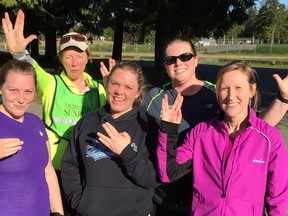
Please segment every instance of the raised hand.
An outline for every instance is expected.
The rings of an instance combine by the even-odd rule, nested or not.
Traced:
[[[280,93],[283,98],[288,100],[288,74],[284,79],[280,79],[282,78],[277,74],[273,74],[273,76],[276,82]]]
[[[183,96],[179,93],[178,94],[172,106],[173,107],[169,107],[168,100],[168,96],[169,95],[165,94],[163,99],[162,100],[162,107],[161,120],[172,123],[179,124],[181,123],[182,115],[181,108],[183,100]]]
[[[107,147],[112,151],[117,154],[119,155],[131,142],[131,138],[128,133],[124,132],[119,133],[110,123],[106,122],[102,125],[106,132],[107,132],[108,136],[106,136],[103,134],[99,132],[97,132],[98,137],[99,135],[99,140]]]
[[[19,10],[17,14],[17,15],[14,28],[12,23],[7,12],[5,12],[4,17],[3,19],[2,17],[2,25],[3,29],[6,39],[7,44],[9,49],[12,54],[19,54],[24,52],[28,44],[32,41],[37,38],[37,36],[32,34],[26,38],[24,38],[24,24],[25,16],[22,10]]]
[[[17,153],[21,149],[24,142],[20,140],[17,138],[1,138],[0,141],[0,159],[4,158]]]
[[[116,62],[114,59],[110,58],[109,59],[109,71],[107,68],[104,63],[104,62],[101,61],[100,64],[100,71],[102,75],[103,79],[104,86],[106,87],[107,85],[108,80],[108,76],[110,73],[111,69],[115,66]]]

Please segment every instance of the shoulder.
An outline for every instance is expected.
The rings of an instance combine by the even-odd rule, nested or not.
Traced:
[[[39,123],[43,124],[41,119],[35,114],[28,112],[25,113],[25,119],[26,117],[29,121],[33,121],[35,124],[35,122],[39,122]]]
[[[256,113],[253,111],[255,110],[250,109],[249,120],[254,130],[258,133],[265,137],[267,140],[271,145],[271,147],[281,143],[284,142],[283,136],[282,135],[279,129],[268,124],[268,123],[256,116]]]
[[[194,139],[198,137],[202,137],[204,139],[209,139],[211,138],[211,134],[220,134],[221,132],[222,131],[218,129],[222,126],[219,123],[218,119],[219,118],[215,117],[211,119],[210,120],[199,123],[189,131],[188,136],[193,138]]]
[[[204,81],[204,86],[206,89],[211,91],[215,93],[216,91],[216,85],[208,81]]]

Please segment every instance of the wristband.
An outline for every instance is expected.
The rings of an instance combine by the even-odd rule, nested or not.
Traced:
[[[21,53],[17,54],[11,53],[13,58],[14,59],[22,61],[25,60],[23,61],[27,60],[27,56],[29,56],[30,55],[28,51],[26,50]]]
[[[283,98],[281,94],[279,93],[281,92],[278,92],[277,97],[281,102],[288,104],[288,99]]]

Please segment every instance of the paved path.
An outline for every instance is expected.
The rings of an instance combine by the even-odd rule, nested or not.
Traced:
[[[276,127],[280,130],[284,138],[287,149],[288,149],[288,113],[286,113],[286,114],[282,120],[279,123]],[[37,101],[36,101],[31,104],[29,109],[28,111],[33,113],[37,115],[41,118],[42,118],[42,104]]]
[[[258,85],[261,95],[261,107],[264,108],[268,106],[276,96],[277,88],[276,82],[273,80],[272,75],[273,73],[277,73],[283,78],[288,74],[288,70],[284,69],[259,68],[255,68],[258,73],[259,77],[259,81]],[[217,73],[218,73],[220,66],[208,65],[199,64],[197,68],[197,74],[203,79],[208,80],[215,83]],[[287,147],[288,149],[288,112],[276,127],[279,128],[284,138]],[[42,108],[39,96],[31,106],[29,110],[37,115],[41,118],[42,116]],[[153,67],[155,63],[151,62],[141,62],[141,65],[145,67]]]

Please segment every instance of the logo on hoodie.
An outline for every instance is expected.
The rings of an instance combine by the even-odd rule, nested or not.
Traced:
[[[86,156],[86,157],[90,157],[94,159],[94,161],[96,161],[104,158],[113,157],[117,157],[117,155],[103,144],[97,138],[93,140],[92,144],[86,146],[85,150]]]

